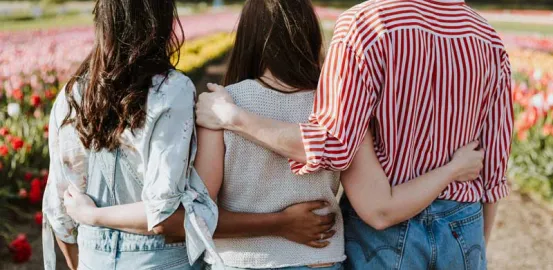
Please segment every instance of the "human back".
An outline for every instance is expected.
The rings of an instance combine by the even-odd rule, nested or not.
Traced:
[[[290,172],[289,160],[234,133],[225,131],[220,137],[224,148],[224,175],[221,188],[217,191],[220,208],[237,213],[255,213],[266,214],[279,212],[294,205],[315,201],[328,201],[328,208],[315,212],[316,219],[336,213],[336,224],[317,234],[311,244],[326,248],[318,249],[298,241],[277,235],[267,235],[252,237],[230,237],[215,240],[217,249],[228,269],[270,269],[291,267],[304,268],[323,265],[339,268],[345,259],[342,219],[336,199],[339,186],[339,172],[322,172],[308,176],[297,176]],[[257,113],[269,118],[293,122],[308,120],[313,105],[314,91],[318,83],[322,61],[322,36],[319,23],[310,0],[287,1],[269,0],[263,1],[251,0],[246,2],[241,16],[235,44],[224,83],[237,103],[253,113]],[[219,226],[226,227],[223,216]],[[202,140],[200,135],[200,156],[202,152]],[[205,261],[212,263],[211,257],[207,256]],[[310,212],[304,215],[314,215]]]
[[[348,46],[359,59],[357,75],[345,84],[347,88],[368,87],[369,94],[356,97],[360,105],[351,111],[351,117],[366,113],[374,116],[372,123],[377,155],[392,185],[399,185],[447,163],[455,150],[472,141],[479,140],[486,151],[487,161],[498,155],[508,155],[509,142],[501,139],[502,135],[510,133],[509,111],[500,110],[509,104],[510,65],[504,46],[499,36],[487,22],[461,0],[413,1],[400,1],[394,0],[380,1],[372,0],[361,4],[345,12],[338,21],[332,47]],[[503,173],[507,159],[487,164],[480,179],[470,182],[451,184],[439,198],[465,202],[494,201],[508,192]],[[322,88],[329,87],[333,82],[321,80]],[[329,61],[340,58],[337,54],[328,56]],[[316,104],[325,102],[323,98],[318,98]],[[485,187],[493,188],[493,192],[486,192]],[[352,64],[342,59],[342,63]]]
[[[98,0],[94,9],[95,43],[93,49],[72,77],[54,105],[50,121],[51,138],[50,142],[51,168],[50,180],[46,189],[43,207],[48,228],[52,228],[61,247],[78,246],[78,266],[85,269],[142,269],[146,268],[187,269],[191,267],[187,254],[192,254],[183,239],[170,244],[163,235],[155,235],[156,228],[175,213],[186,200],[192,204],[191,195],[186,192],[194,188],[191,184],[194,174],[191,168],[195,153],[194,101],[195,89],[190,79],[175,69],[172,59],[183,43],[175,1],[142,0],[136,1]],[[103,217],[113,218],[104,224],[84,218],[79,212],[90,212],[105,209]],[[83,196],[90,201],[86,211],[75,210],[74,198]],[[75,254],[65,254],[71,268],[77,264]],[[45,256],[46,269],[54,268],[51,256]],[[54,245],[49,233],[45,233],[45,243]],[[116,209],[133,209],[124,213],[127,218],[117,219],[123,214]],[[194,196],[201,199],[203,194],[199,189]],[[183,227],[184,219],[180,219],[180,227]]]
[[[279,237],[265,236],[267,237],[219,239],[215,241],[217,248],[226,265],[236,267],[268,268],[298,266],[340,262],[345,259],[344,252],[343,221],[336,198],[339,187],[339,172],[323,171],[311,175],[299,176],[291,173],[288,159],[258,145],[231,131],[225,131],[224,140],[226,150],[225,154],[224,181],[219,194],[219,205],[229,211],[253,213],[271,213],[280,211],[288,206],[309,201],[324,200],[330,203],[328,208],[316,213],[322,215],[336,212],[336,225],[331,229],[337,232],[328,246],[320,250]],[[251,112],[267,118],[289,122],[303,122],[308,120],[313,103],[314,91],[305,91],[294,93],[282,93],[265,87],[256,80],[247,80],[226,87],[237,105]]]

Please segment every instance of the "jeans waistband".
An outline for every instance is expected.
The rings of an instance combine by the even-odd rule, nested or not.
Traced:
[[[167,244],[164,237],[160,235],[150,235],[152,236],[133,234],[111,229],[81,225],[78,229],[78,243],[79,247],[94,249],[99,251],[110,252],[117,251],[122,252],[147,251],[174,248],[186,248],[186,244],[183,242],[181,243]]]

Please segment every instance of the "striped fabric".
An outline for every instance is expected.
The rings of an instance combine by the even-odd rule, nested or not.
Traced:
[[[505,173],[509,156],[513,125],[513,114],[511,94],[511,71],[508,56],[498,35],[486,21],[462,1],[453,0],[429,1],[371,0],[350,9],[339,18],[321,78],[310,123],[301,125],[308,161],[306,165],[291,161],[292,170],[298,174],[311,173],[320,169],[343,170],[348,168],[369,127],[374,134],[377,155],[392,185],[402,184],[447,163],[457,149],[474,140],[479,140],[485,152],[485,165],[480,178],[468,183],[453,183],[440,195],[440,199],[468,202],[495,202],[509,193]]]

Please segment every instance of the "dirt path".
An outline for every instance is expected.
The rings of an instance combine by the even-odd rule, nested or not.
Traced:
[[[535,203],[526,197],[514,193],[500,204],[499,212],[496,225],[488,249],[489,269],[516,270],[524,269],[541,270],[553,270],[553,212],[546,208]]]

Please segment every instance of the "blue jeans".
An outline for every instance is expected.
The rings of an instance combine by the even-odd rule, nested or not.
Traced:
[[[459,270],[464,269],[471,270],[487,268],[483,221],[483,207],[481,203],[462,203],[451,201],[437,200],[417,216],[408,221],[379,232],[363,222],[354,211],[347,199],[343,199],[341,203],[345,225],[346,253],[348,258],[345,264],[345,269],[374,269],[417,270],[430,269]]]
[[[337,263],[332,266],[326,267],[317,267],[303,266],[293,267],[277,268],[263,269],[266,270],[278,270],[276,269],[283,270],[343,270],[344,268],[343,264],[341,263]],[[225,267],[225,270],[256,270],[254,269],[235,268],[231,267]],[[206,269],[211,270],[211,266],[207,266]]]

